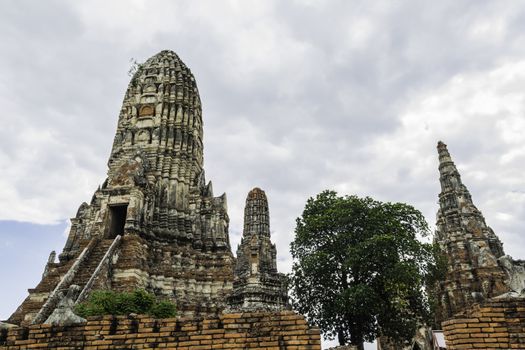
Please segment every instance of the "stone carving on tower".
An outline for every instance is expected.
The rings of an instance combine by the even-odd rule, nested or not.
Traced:
[[[228,302],[228,311],[236,312],[245,311],[265,311],[289,309],[287,290],[287,280],[284,274],[278,273],[276,262],[276,248],[270,238],[269,213],[267,197],[264,191],[258,188],[254,188],[248,193],[244,213],[244,232],[237,250],[237,261],[235,267],[233,290]]]
[[[462,182],[460,175],[444,143],[440,141],[437,147],[439,155],[439,167],[441,190],[439,197],[439,209],[437,215],[437,227],[434,239],[446,256],[448,261],[445,280],[440,282],[437,287],[438,307],[436,318],[440,322],[449,318],[476,302],[502,294],[509,291],[508,282],[508,275],[497,259],[504,257],[503,244],[486,223],[482,214],[473,203],[470,193]]]
[[[206,184],[203,166],[203,135],[201,102],[194,75],[173,51],[162,51],[141,65],[133,76],[126,92],[118,120],[117,129],[108,163],[108,176],[101,187],[96,190],[90,202],[81,205],[75,218],[71,219],[71,230],[58,262],[49,260],[42,280],[10,318],[9,322],[18,324],[41,323],[49,316],[60,302],[60,296],[72,285],[79,285],[81,292],[77,302],[86,297],[91,289],[100,288],[123,290],[142,288],[176,302],[179,314],[188,316],[215,314],[225,308],[225,301],[232,288],[234,259],[229,243],[226,195],[214,197],[211,182]]]

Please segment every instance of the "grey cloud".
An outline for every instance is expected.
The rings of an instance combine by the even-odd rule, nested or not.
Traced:
[[[272,233],[278,249],[280,269],[290,269],[289,245],[297,216],[301,214],[306,199],[326,188],[338,189],[342,194],[370,195],[383,201],[406,201],[422,210],[430,223],[434,223],[439,189],[435,144],[441,137],[448,145],[479,208],[483,211],[489,224],[501,235],[509,252],[518,256],[524,230],[522,196],[509,194],[523,191],[522,166],[524,156],[517,156],[507,164],[500,163],[503,153],[518,152],[520,142],[510,143],[494,123],[517,116],[525,107],[484,113],[468,109],[479,103],[470,97],[481,89],[495,90],[500,99],[524,89],[520,76],[500,86],[488,78],[507,63],[522,61],[525,53],[523,22],[525,10],[521,4],[496,1],[443,1],[439,2],[399,1],[260,1],[234,3],[150,1],[34,2],[20,1],[0,5],[1,54],[0,59],[0,99],[2,128],[0,132],[0,160],[7,166],[0,179],[0,219],[51,223],[73,215],[81,202],[89,200],[95,187],[104,180],[106,166],[122,98],[129,79],[126,74],[132,57],[141,62],[161,49],[174,49],[196,75],[204,107],[205,168],[208,179],[213,181],[216,194],[227,192],[231,222],[230,231],[234,248],[242,232],[242,214],[246,194],[254,185],[265,189],[269,197]],[[450,83],[460,76],[480,88]],[[519,73],[518,68],[510,67],[509,74]],[[455,115],[462,116],[444,123]]]

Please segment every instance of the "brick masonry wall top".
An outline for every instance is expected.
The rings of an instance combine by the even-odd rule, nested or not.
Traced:
[[[494,298],[487,301],[471,306],[465,313],[456,315],[453,319],[448,320],[442,323],[448,350],[465,349],[525,349],[525,298]]]
[[[123,349],[168,348],[183,350],[232,349],[254,349],[321,350],[319,329],[308,325],[304,317],[292,311],[278,312],[223,314],[218,317],[200,320],[179,318],[162,319],[156,320],[145,315],[132,318],[121,316],[116,317],[110,316],[91,318],[83,325],[68,327],[55,327],[45,324],[14,328],[0,332],[0,349],[46,349],[50,348],[69,349]]]

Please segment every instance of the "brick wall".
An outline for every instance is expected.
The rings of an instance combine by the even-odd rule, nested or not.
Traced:
[[[463,349],[525,349],[525,298],[510,298],[506,299],[491,299],[483,303],[474,305],[463,314],[442,323],[448,350]]]
[[[284,311],[275,313],[259,313],[225,314],[219,317],[201,320],[189,319],[163,319],[157,320],[144,316],[139,316],[135,318],[107,316],[89,319],[85,325],[66,327],[54,327],[50,325],[34,325],[27,327],[14,328],[0,333],[0,349],[46,349],[50,348],[71,349],[125,349],[168,348],[182,350],[233,349],[253,349],[276,350],[280,349],[293,350],[321,350],[319,328],[310,327],[302,316],[291,311]]]

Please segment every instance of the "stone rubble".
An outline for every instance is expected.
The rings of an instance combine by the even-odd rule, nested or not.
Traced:
[[[86,319],[79,316],[74,313],[74,308],[76,299],[81,291],[80,286],[76,285],[71,285],[68,289],[67,294],[61,298],[61,300],[58,305],[44,323],[53,325],[58,326],[69,326],[81,324],[86,323]]]

